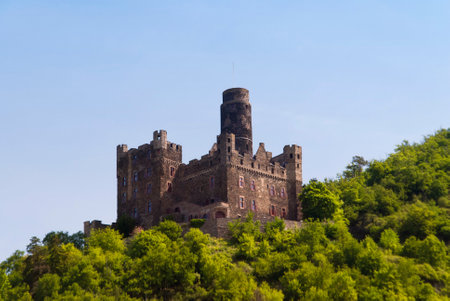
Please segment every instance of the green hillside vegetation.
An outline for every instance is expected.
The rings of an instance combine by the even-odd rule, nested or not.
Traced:
[[[194,221],[190,230],[183,234],[180,226],[172,221],[165,221],[153,228],[125,238],[117,231],[110,229],[96,231],[85,240],[80,233],[69,235],[64,232],[49,233],[42,241],[33,237],[25,252],[17,251],[0,265],[0,300],[255,300],[450,300],[450,258],[449,254],[450,226],[449,212],[450,208],[449,187],[450,179],[450,130],[440,130],[420,144],[402,143],[386,160],[368,162],[356,155],[344,172],[335,179],[322,181],[313,180],[304,187],[301,198],[305,221],[301,229],[285,230],[284,222],[278,219],[266,224],[263,231],[250,214],[246,219],[230,223],[230,239],[218,239],[202,233],[198,228],[203,221]]]

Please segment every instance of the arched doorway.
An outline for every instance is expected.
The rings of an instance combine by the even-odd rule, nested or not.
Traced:
[[[215,217],[216,219],[221,218],[225,218],[226,216],[224,212],[222,211],[218,211],[215,213]]]

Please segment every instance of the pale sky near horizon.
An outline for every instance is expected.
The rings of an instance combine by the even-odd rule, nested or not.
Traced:
[[[110,224],[116,217],[115,145],[124,143],[133,148],[149,142],[155,129],[168,130],[168,140],[183,145],[183,161],[187,162],[208,152],[220,130],[221,91],[235,86],[249,88],[253,112],[254,150],[261,141],[276,156],[287,143],[303,146],[303,179],[334,177],[345,168],[355,154],[370,160],[385,158],[403,140],[418,142],[438,129],[450,127],[450,1],[122,1],[23,1],[1,0],[0,5],[0,217],[0,262],[17,249],[24,250],[31,236],[42,237],[53,229],[74,232],[82,230],[83,221],[98,219]]]

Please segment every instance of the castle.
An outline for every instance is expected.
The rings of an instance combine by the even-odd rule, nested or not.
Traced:
[[[254,155],[253,150],[251,106],[249,100],[249,90],[241,88],[232,88],[223,92],[223,102],[221,106],[221,131],[210,151],[199,160],[195,159],[186,164],[182,163],[182,146],[168,141],[166,131],[162,130],[153,132],[153,140],[149,143],[130,149],[124,144],[117,146],[117,218],[126,215],[133,217],[144,229],[155,225],[161,220],[169,217],[178,222],[187,222],[194,218],[201,218],[212,222],[212,229],[219,222],[246,216],[249,211],[253,212],[256,219],[263,221],[271,220],[276,216],[285,220],[300,221],[302,216],[298,198],[302,185],[302,148],[296,145],[286,145],[281,154],[273,157],[271,152],[266,151],[262,142]],[[85,222],[85,232],[89,232],[89,228],[101,227],[100,221]],[[218,235],[210,228],[210,233]]]

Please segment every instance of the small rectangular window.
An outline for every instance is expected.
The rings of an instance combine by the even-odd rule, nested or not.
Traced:
[[[175,176],[175,168],[171,166],[170,169],[170,176],[173,177]]]
[[[138,173],[136,172],[134,172],[134,182],[137,182],[138,180]]]
[[[126,192],[123,192],[122,195],[122,202],[126,202]]]
[[[152,190],[152,185],[150,182],[147,186],[147,194],[150,194]]]
[[[270,187],[270,195],[273,196],[275,195],[275,189],[273,185],[271,186]]]
[[[134,208],[133,213],[133,217],[136,218],[138,217],[138,213],[137,208]]]
[[[286,210],[287,209],[283,208],[282,209],[281,217],[284,218],[286,217]]]
[[[169,182],[167,184],[167,192],[172,192],[172,184],[173,183]]]
[[[133,199],[136,199],[138,190],[139,189],[135,188],[133,190]]]
[[[283,198],[285,198],[285,188],[281,188],[280,196]]]
[[[148,167],[146,173],[148,178],[149,177],[152,175],[152,168],[150,167]]]
[[[242,187],[240,188],[244,187],[244,177],[239,177],[239,187]]]
[[[239,197],[239,205],[240,209],[244,209],[245,207],[244,197],[240,196],[242,197]]]
[[[275,214],[275,206],[273,205],[271,205],[270,210],[270,215],[274,216]]]
[[[123,177],[123,183],[122,184],[124,187],[127,186],[127,178],[125,177]]]
[[[152,209],[152,205],[151,201],[148,201],[148,213],[151,213]]]
[[[214,182],[215,178],[214,180],[214,176],[211,176],[210,179],[210,188],[214,188],[215,183]]]
[[[252,180],[251,181],[250,187],[252,191],[254,191],[256,186],[255,187],[255,182],[256,181]]]
[[[251,206],[251,210],[254,211],[256,211],[256,201],[254,200],[252,200]]]

